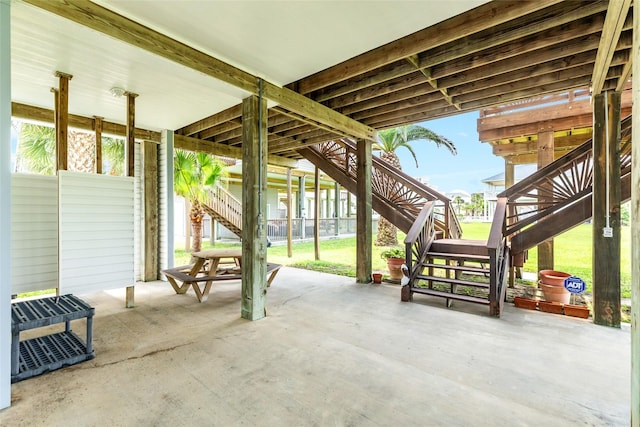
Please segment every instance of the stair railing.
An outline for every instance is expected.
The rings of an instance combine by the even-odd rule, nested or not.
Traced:
[[[402,287],[401,294],[402,301],[409,301],[410,297],[410,287],[412,286],[417,275],[421,273],[421,265],[425,262],[426,255],[436,237],[435,222],[435,201],[430,201],[425,203],[416,220],[411,228],[408,232],[405,239],[405,263],[409,271],[409,284]]]
[[[208,190],[206,198],[202,202],[227,221],[238,229],[242,228],[242,202],[234,196],[220,185],[218,184]]]
[[[527,227],[542,221],[555,213],[575,207],[579,211],[579,204],[591,195],[593,180],[593,162],[592,139],[590,139],[565,155],[502,192],[497,196],[507,198],[508,212],[506,219],[505,235],[512,236],[522,231]],[[624,180],[631,171],[631,115],[621,122],[621,133],[620,158],[621,176]],[[547,239],[554,236],[543,236]],[[518,250],[527,248],[517,248]]]
[[[460,238],[462,233],[460,225],[453,209],[449,198],[373,155],[372,164],[372,189],[375,195],[385,201],[391,208],[404,213],[411,217],[410,224],[417,218],[426,202],[438,200],[442,203],[442,210],[436,209],[433,214],[437,228],[444,231],[445,238]],[[339,140],[329,141],[309,148],[316,151],[334,167],[349,178],[354,183],[357,179],[357,146],[353,141],[345,138]],[[299,152],[304,155],[303,151]]]
[[[490,260],[490,282],[489,291],[490,315],[499,316],[502,310],[507,284],[509,265],[509,248],[505,231],[507,215],[507,198],[501,196],[498,200],[487,244],[487,249]]]

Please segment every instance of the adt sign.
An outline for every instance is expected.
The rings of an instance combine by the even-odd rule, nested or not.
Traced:
[[[564,287],[570,292],[575,294],[579,294],[583,293],[586,289],[586,285],[584,281],[578,277],[574,276],[569,276],[571,277],[566,278],[564,282]]]

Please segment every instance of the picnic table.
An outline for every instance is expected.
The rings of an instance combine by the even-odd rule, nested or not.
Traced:
[[[192,259],[194,263],[168,269],[162,271],[177,294],[185,294],[189,287],[193,288],[199,303],[207,300],[212,285],[214,281],[241,279],[242,275],[242,248],[219,248],[192,253]],[[267,287],[271,284],[281,266],[281,264],[267,263]]]

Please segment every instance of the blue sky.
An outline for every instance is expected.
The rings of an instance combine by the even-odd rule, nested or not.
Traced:
[[[463,190],[470,193],[484,190],[484,185],[481,180],[504,171],[504,162],[502,158],[493,155],[490,145],[479,141],[476,128],[478,112],[473,112],[446,118],[424,122],[420,124],[450,139],[456,146],[458,153],[455,157],[445,148],[438,148],[434,143],[425,141],[414,141],[412,146],[417,155],[419,167],[417,169],[409,151],[403,148],[397,151],[404,172],[415,177],[423,176],[428,177],[430,185],[441,192],[449,192],[453,190]]]

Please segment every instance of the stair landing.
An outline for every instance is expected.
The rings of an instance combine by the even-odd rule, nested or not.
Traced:
[[[453,239],[441,239],[433,241],[429,252],[452,254],[460,254],[480,256],[488,256],[487,246],[486,248],[487,242],[483,240]]]

